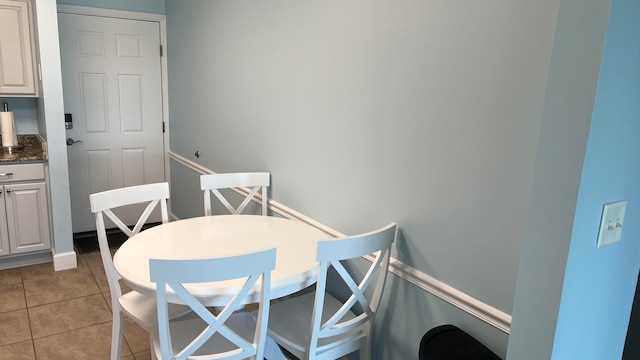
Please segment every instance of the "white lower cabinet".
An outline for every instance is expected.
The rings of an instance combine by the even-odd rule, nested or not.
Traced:
[[[8,180],[21,178],[32,172],[39,172],[38,166],[43,164],[30,164],[28,165],[0,166],[0,182],[5,184],[0,186],[0,256],[19,254],[50,249],[50,237],[47,194],[45,181],[40,181],[7,183]]]

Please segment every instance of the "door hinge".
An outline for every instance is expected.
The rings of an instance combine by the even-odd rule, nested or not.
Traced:
[[[165,133],[165,123],[163,120],[162,125],[162,132]]]
[[[161,43],[160,48],[160,56],[163,57],[163,46]]]

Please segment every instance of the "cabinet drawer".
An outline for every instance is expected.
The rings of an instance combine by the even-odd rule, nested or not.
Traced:
[[[2,165],[0,165],[0,183],[4,183],[18,181],[39,180],[44,179],[44,164],[40,163],[34,163],[30,164]]]

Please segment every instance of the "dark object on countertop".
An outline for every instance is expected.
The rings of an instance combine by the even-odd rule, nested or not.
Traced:
[[[498,356],[477,340],[462,330],[453,325],[442,325],[429,330],[421,339],[419,350],[419,360],[502,360]]]

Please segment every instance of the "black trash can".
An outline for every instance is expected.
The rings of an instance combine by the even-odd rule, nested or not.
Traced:
[[[502,360],[498,356],[477,340],[462,330],[453,325],[442,325],[429,330],[421,339],[419,350],[419,360]]]

